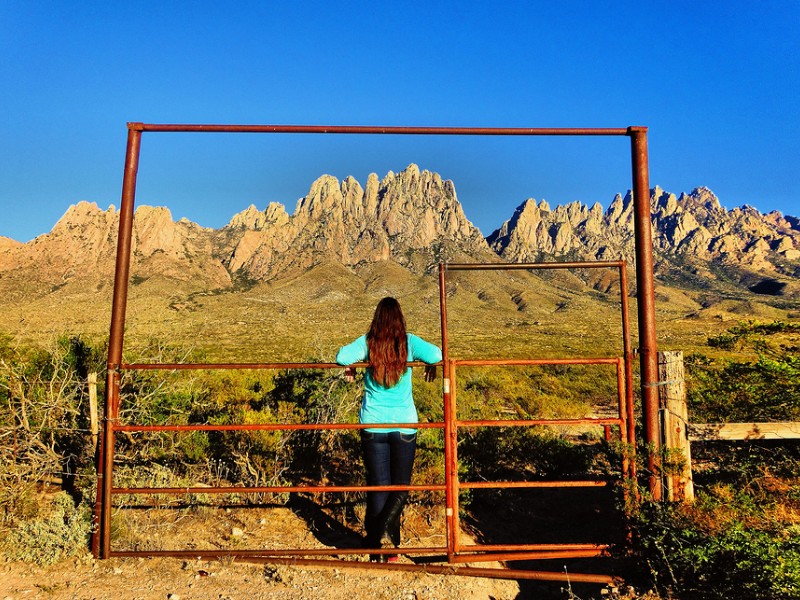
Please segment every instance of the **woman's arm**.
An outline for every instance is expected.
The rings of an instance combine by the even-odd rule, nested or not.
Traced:
[[[337,364],[345,366],[348,365],[366,360],[368,353],[368,349],[366,341],[366,337],[365,335],[358,338],[349,344],[342,347],[337,353],[335,361]]]
[[[439,363],[442,359],[442,353],[439,347],[426,341],[419,337],[413,334],[409,334],[409,360],[418,360],[430,364]]]

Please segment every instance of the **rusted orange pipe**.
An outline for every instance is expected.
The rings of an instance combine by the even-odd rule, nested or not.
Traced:
[[[335,134],[422,135],[465,135],[490,136],[628,136],[628,128],[487,128],[465,127],[419,127],[397,126],[341,126],[331,125],[327,126],[307,125],[222,125],[200,124],[148,124],[132,121],[128,126],[129,130],[143,132],[247,133]]]
[[[655,300],[652,246],[651,215],[648,159],[647,128],[643,127],[630,128],[633,175],[634,224],[636,258],[640,367],[644,437],[648,445],[649,487],[654,500],[661,500],[661,483],[655,472],[655,458],[661,447],[660,431],[658,415],[658,395],[656,387],[658,380],[657,347],[655,320]]]

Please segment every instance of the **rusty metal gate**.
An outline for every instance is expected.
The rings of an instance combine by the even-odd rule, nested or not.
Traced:
[[[599,556],[608,551],[609,545],[589,544],[549,544],[461,545],[458,540],[459,490],[465,489],[516,488],[594,488],[609,485],[612,481],[596,478],[560,480],[509,481],[461,481],[458,472],[457,450],[458,429],[488,427],[580,426],[591,425],[604,427],[606,441],[610,439],[610,427],[618,428],[620,441],[627,446],[634,437],[634,403],[632,389],[632,352],[629,335],[628,304],[628,287],[625,261],[595,261],[591,262],[577,262],[453,264],[440,265],[440,294],[443,348],[447,370],[444,389],[446,436],[445,452],[448,468],[446,475],[448,486],[447,516],[453,518],[448,523],[448,558],[450,562],[467,562],[476,560],[476,554],[480,553],[481,560],[507,560],[569,558]],[[566,269],[572,268],[615,268],[619,275],[623,356],[552,359],[458,359],[449,357],[449,337],[447,325],[446,275],[448,271],[525,270]],[[515,419],[458,419],[455,413],[457,406],[457,373],[459,367],[486,367],[564,365],[605,365],[615,367],[617,395],[617,415],[610,417]],[[635,447],[631,447],[621,454],[620,472],[623,478],[635,477],[635,466],[632,460]],[[627,488],[623,485],[623,493],[627,494]]]
[[[118,244],[109,351],[103,436],[98,459],[98,488],[92,549],[96,557],[157,555],[162,556],[204,557],[238,556],[249,560],[424,571],[514,579],[564,580],[564,573],[532,570],[481,568],[456,565],[485,561],[592,557],[608,553],[609,545],[596,543],[463,545],[459,541],[458,490],[485,488],[596,487],[609,483],[595,479],[562,481],[459,481],[457,454],[458,429],[482,427],[526,427],[542,425],[597,425],[605,427],[607,440],[611,426],[619,429],[620,440],[634,445],[634,416],[632,377],[632,351],[629,337],[627,272],[625,261],[543,263],[439,264],[439,282],[443,359],[443,422],[404,424],[416,428],[444,429],[445,482],[429,485],[391,486],[335,486],[185,487],[180,488],[120,487],[113,486],[115,437],[119,432],[186,431],[361,429],[368,425],[337,423],[314,424],[166,425],[120,424],[120,375],[125,370],[235,369],[339,369],[340,365],[325,363],[190,363],[125,364],[121,361],[130,264],[133,211],[140,142],[142,131],[183,131],[305,133],[355,133],[453,135],[629,135],[633,138],[634,196],[637,203],[637,279],[645,436],[648,441],[657,431],[650,423],[653,402],[651,397],[657,373],[650,373],[650,359],[655,360],[654,326],[652,292],[652,263],[649,226],[649,192],[647,188],[646,129],[496,129],[264,126],[151,125],[131,123],[129,129]],[[356,561],[321,559],[316,557],[395,552],[391,550],[357,548],[226,550],[211,551],[183,550],[135,551],[111,548],[111,529],[113,497],[123,494],[241,494],[256,493],[377,491],[382,490],[437,491],[445,493],[446,545],[401,548],[402,555],[443,555],[449,565],[421,564],[374,564]],[[623,351],[622,356],[569,359],[515,359],[467,360],[450,357],[447,324],[447,272],[460,270],[561,269],[568,268],[613,268],[619,271]],[[459,367],[562,365],[612,365],[616,371],[617,413],[614,417],[552,420],[458,420],[456,409],[456,383]],[[608,575],[569,573],[569,580],[602,583],[612,582]],[[620,470],[624,477],[635,476],[630,456],[623,456]],[[638,213],[644,202],[647,212],[645,232],[638,233],[643,227]]]

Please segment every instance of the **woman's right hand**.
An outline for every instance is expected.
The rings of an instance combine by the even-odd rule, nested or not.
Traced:
[[[356,371],[355,367],[346,367],[344,371],[344,375],[345,381],[349,382],[353,382],[355,379]]]

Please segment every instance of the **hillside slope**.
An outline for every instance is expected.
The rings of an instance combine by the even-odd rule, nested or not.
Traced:
[[[435,273],[438,262],[516,262],[627,258],[633,287],[632,195],[617,196],[605,212],[599,204],[589,207],[577,202],[551,209],[546,203],[527,199],[499,229],[485,239],[464,214],[453,183],[412,164],[399,173],[371,174],[363,187],[351,176],[340,182],[327,174],[314,181],[291,215],[277,202],[260,211],[254,205],[237,214],[221,230],[207,229],[185,219],[175,222],[167,208],[139,206],[135,212],[127,335],[137,340],[164,336],[240,357],[325,355],[339,341],[360,332],[376,300],[386,294],[402,297],[415,328],[438,334],[438,289]],[[763,215],[748,206],[727,211],[708,188],[700,188],[678,197],[655,187],[651,197],[658,308],[664,342],[690,346],[732,319],[795,318],[800,311],[800,221],[774,213]],[[104,336],[108,330],[119,214],[113,207],[103,210],[85,201],[70,207],[52,231],[26,244],[0,238],[0,330],[23,339],[41,339],[66,331]],[[503,347],[502,338],[542,351],[589,351],[605,346],[591,335],[600,323],[617,328],[619,283],[614,271],[581,269],[569,271],[451,273],[452,335],[464,334],[463,352],[482,352]],[[568,341],[576,335],[592,340]]]

